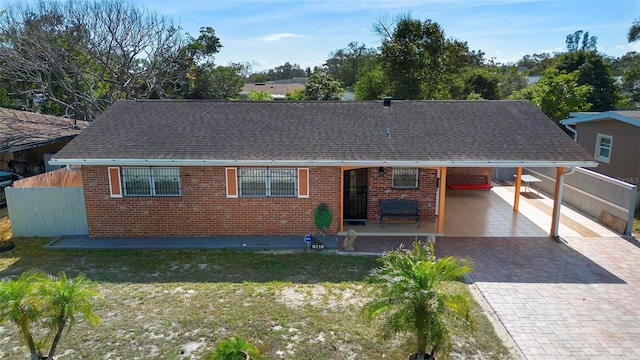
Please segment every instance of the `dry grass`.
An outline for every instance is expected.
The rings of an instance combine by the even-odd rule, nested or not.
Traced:
[[[7,206],[0,208],[0,240],[9,239],[12,235],[11,231],[11,227],[8,215]]]
[[[256,345],[268,359],[401,359],[411,352],[410,340],[400,336],[385,342],[377,336],[377,324],[367,324],[360,315],[360,306],[366,299],[365,277],[376,264],[375,257],[324,255],[313,253],[292,253],[288,254],[218,251],[45,251],[42,247],[49,239],[16,239],[16,252],[0,254],[0,278],[12,278],[34,266],[52,274],[63,270],[72,276],[82,272],[97,283],[101,296],[95,310],[104,320],[101,326],[92,328],[81,322],[62,338],[59,354],[61,359],[200,359],[221,340],[231,335],[239,335]],[[474,305],[472,315],[476,325],[474,329],[454,329],[456,359],[510,359],[509,355],[479,306]],[[26,349],[18,343],[15,330],[6,324],[0,328],[0,359],[25,359]],[[460,283],[449,283],[448,288],[468,293],[467,285]]]

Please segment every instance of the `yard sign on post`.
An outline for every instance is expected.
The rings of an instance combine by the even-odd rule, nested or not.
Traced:
[[[306,234],[304,238],[305,241],[307,245],[307,250],[309,250],[310,244],[312,240],[312,234]]]

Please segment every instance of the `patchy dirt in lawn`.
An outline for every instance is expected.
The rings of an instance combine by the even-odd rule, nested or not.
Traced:
[[[315,285],[305,287],[301,286],[294,286],[286,287],[280,290],[278,301],[293,309],[308,306],[315,306],[328,307],[333,309],[341,307],[348,307],[364,303],[368,300],[356,292],[363,290],[360,285],[355,289],[345,288],[347,289],[337,289],[333,288],[329,289],[322,285]]]

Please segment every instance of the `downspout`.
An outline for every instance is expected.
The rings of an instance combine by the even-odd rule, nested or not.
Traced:
[[[574,134],[574,141],[577,142],[578,142],[578,134],[577,130],[574,129],[567,124],[562,125],[568,130]]]
[[[80,167],[77,166],[75,167],[71,165],[66,165],[66,169],[71,172],[76,172],[80,170]]]
[[[568,243],[558,235],[558,231],[560,219],[561,208],[563,192],[564,183],[564,179],[566,175],[572,174],[576,171],[576,167],[571,167],[568,172],[564,171],[560,176],[558,182],[559,182],[557,198],[558,204],[557,212],[554,214],[554,218],[552,219],[554,232],[553,237],[558,243]]]

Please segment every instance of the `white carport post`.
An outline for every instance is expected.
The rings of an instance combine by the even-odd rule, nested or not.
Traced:
[[[558,167],[557,169],[555,183],[554,200],[554,204],[552,216],[552,221],[550,233],[550,237],[554,238],[557,242],[564,242],[559,236],[558,231],[560,220],[561,207],[563,192],[564,181],[565,175],[572,174],[575,170],[574,166],[566,173],[564,167]]]

